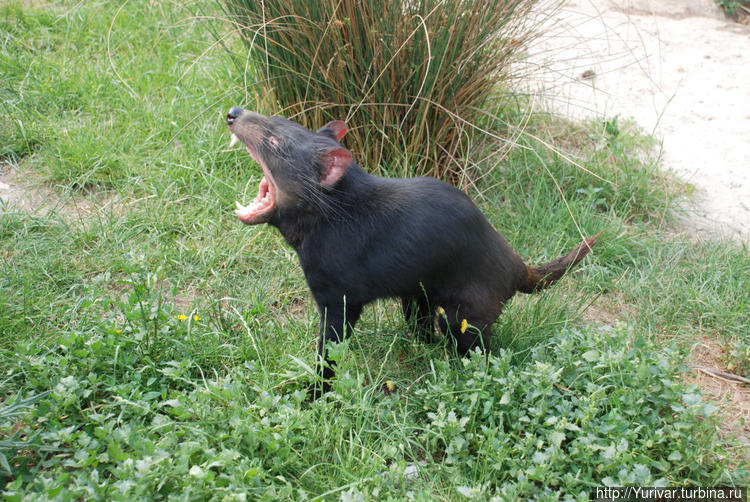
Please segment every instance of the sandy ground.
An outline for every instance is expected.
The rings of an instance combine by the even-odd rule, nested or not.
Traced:
[[[539,67],[532,80],[543,95],[550,99],[553,110],[570,117],[596,116],[631,118],[662,141],[663,168],[673,171],[697,188],[685,222],[685,230],[700,236],[727,236],[750,243],[750,27],[730,20],[709,0],[570,0],[547,22],[546,33],[530,50],[530,60]]]

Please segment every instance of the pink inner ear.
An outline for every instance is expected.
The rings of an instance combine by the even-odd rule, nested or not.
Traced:
[[[321,184],[329,186],[337,182],[346,171],[352,161],[351,153],[346,148],[333,148],[324,153],[321,157],[325,170],[321,178]]]
[[[345,122],[340,120],[336,120],[328,123],[323,128],[330,128],[334,133],[336,140],[340,141],[343,136],[348,132],[348,128]]]

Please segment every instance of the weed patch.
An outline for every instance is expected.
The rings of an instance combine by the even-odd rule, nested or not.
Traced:
[[[514,364],[511,352],[501,351],[490,357],[474,356],[461,360],[422,360],[429,373],[407,391],[399,381],[393,394],[382,393],[383,380],[367,382],[369,377],[353,364],[344,362],[332,395],[316,403],[306,405],[304,388],[274,386],[262,360],[246,355],[239,359],[241,339],[224,339],[215,352],[205,343],[213,337],[210,320],[179,319],[134,303],[128,315],[139,319],[130,329],[106,328],[64,336],[43,347],[33,344],[19,345],[5,382],[24,391],[4,406],[17,406],[12,420],[6,420],[2,427],[19,427],[15,434],[27,441],[7,451],[16,478],[6,486],[6,494],[76,497],[168,496],[189,491],[204,499],[248,494],[257,499],[310,497],[331,490],[330,478],[339,479],[333,492],[349,492],[366,496],[403,496],[407,490],[426,501],[433,492],[446,501],[464,492],[491,496],[533,498],[559,492],[585,500],[591,485],[715,483],[734,481],[726,467],[727,455],[717,444],[714,406],[703,401],[695,388],[680,384],[681,354],[624,332],[622,327],[606,331],[561,330],[546,345],[535,347],[526,363]],[[417,478],[404,479],[404,469],[411,464],[420,465]],[[37,397],[20,409],[21,396]],[[201,342],[189,347],[191,336]]]

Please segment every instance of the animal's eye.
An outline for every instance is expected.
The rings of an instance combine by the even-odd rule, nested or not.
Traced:
[[[276,137],[272,136],[269,136],[268,139],[268,143],[273,147],[278,147],[279,141]]]

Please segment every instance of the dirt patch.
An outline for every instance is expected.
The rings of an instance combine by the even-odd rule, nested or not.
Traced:
[[[54,199],[47,190],[43,190],[40,183],[30,180],[29,177],[23,177],[18,174],[18,168],[11,164],[3,162],[0,166],[0,212],[6,212],[12,210],[20,210],[30,212],[35,212],[50,206],[50,201]],[[51,205],[53,209],[55,204]]]
[[[37,174],[27,169],[21,169],[23,162],[17,164],[0,163],[0,213],[17,211],[46,214],[53,212],[74,219],[82,219],[99,211],[119,211],[123,204],[121,200],[105,192],[96,192],[90,191],[84,194],[73,190],[59,191],[50,188]]]
[[[697,385],[708,399],[715,403],[720,407],[722,423],[719,431],[723,439],[737,439],[737,445],[734,453],[746,461],[750,461],[750,388],[740,383],[701,370],[700,368],[708,368],[725,372],[726,351],[718,342],[708,337],[703,336],[692,352],[690,362],[692,369],[685,376],[686,383]]]
[[[597,325],[603,325],[611,327],[615,326],[624,319],[633,319],[637,314],[633,306],[615,293],[609,293],[601,296],[591,303],[582,314],[582,319],[587,322]]]
[[[570,117],[614,117],[633,118],[639,125],[662,141],[662,167],[695,186],[696,193],[684,222],[686,232],[750,241],[750,85],[750,27],[730,21],[710,0],[630,0],[624,3],[607,0],[570,0],[546,23],[546,33],[529,50],[530,75],[529,89],[542,95],[554,112]]]

